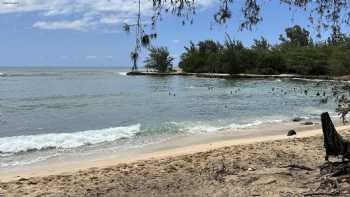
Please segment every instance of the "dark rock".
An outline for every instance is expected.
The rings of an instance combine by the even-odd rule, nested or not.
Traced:
[[[328,102],[328,97],[327,98],[323,98],[320,100],[321,101],[319,102],[324,104]]]
[[[295,122],[301,122],[299,121],[303,120],[303,118],[297,117],[295,118],[293,118],[292,121]]]
[[[287,134],[287,136],[291,136],[296,135],[296,131],[294,130],[289,130]]]
[[[305,122],[301,124],[305,125],[313,125],[315,123],[311,122]]]

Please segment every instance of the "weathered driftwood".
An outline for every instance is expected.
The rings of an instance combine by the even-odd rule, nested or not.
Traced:
[[[346,161],[344,162],[327,162],[320,166],[320,172],[321,176],[324,176],[337,177],[345,175],[350,176],[350,161]],[[350,179],[350,177],[349,176],[349,181]]]
[[[284,167],[292,169],[298,169],[308,171],[313,171],[313,169],[309,167],[301,165],[293,164],[291,164]]]
[[[341,154],[343,161],[345,158],[350,159],[350,142],[344,139],[339,135],[334,126],[332,122],[328,113],[329,112],[326,112],[321,114],[322,129],[323,130],[324,140],[324,146],[326,150],[326,154],[325,159],[327,162],[329,158],[329,156],[340,156]]]

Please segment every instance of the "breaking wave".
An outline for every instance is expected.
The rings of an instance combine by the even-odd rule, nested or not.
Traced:
[[[0,155],[11,154],[23,152],[27,152],[34,151],[52,149],[63,149],[76,148],[85,145],[90,145],[114,141],[118,139],[129,138],[133,136],[140,131],[140,124],[130,126],[109,128],[104,129],[83,131],[72,133],[58,133],[35,135],[6,137],[0,138]]]
[[[181,129],[181,130],[186,132],[195,134],[196,133],[209,133],[221,131],[235,131],[243,129],[247,129],[257,127],[264,124],[275,123],[279,123],[285,121],[283,120],[277,119],[275,120],[257,120],[249,123],[241,124],[233,123],[228,125],[220,126],[214,126],[209,124],[203,123],[198,122],[194,124],[190,124]]]

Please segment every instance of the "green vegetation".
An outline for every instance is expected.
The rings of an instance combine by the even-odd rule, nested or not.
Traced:
[[[280,36],[280,43],[276,45],[272,46],[268,43],[266,39],[262,38],[255,40],[253,46],[247,48],[239,41],[233,40],[228,36],[226,40],[223,44],[210,40],[202,41],[197,44],[191,43],[189,47],[185,47],[186,51],[181,56],[179,67],[185,72],[208,73],[226,73],[235,74],[239,73],[266,74],[280,74],[284,73],[308,75],[343,75],[350,74],[350,39],[344,36],[340,37],[333,37],[323,42],[314,43],[310,37],[308,31],[298,25],[285,29],[285,36]]]
[[[152,0],[153,4],[153,13],[147,22],[151,21],[151,25],[145,24],[141,19],[141,0],[138,0],[135,9],[138,9],[136,23],[124,23],[123,28],[125,32],[130,32],[132,29],[135,34],[135,47],[130,56],[133,63],[132,71],[137,71],[139,55],[143,47],[147,49],[150,45],[152,40],[156,38],[158,34],[155,31],[157,22],[162,20],[162,15],[166,13],[170,13],[178,17],[182,18],[182,25],[193,24],[195,16],[197,12],[199,0]],[[290,10],[297,10],[305,13],[306,14],[311,26],[316,30],[318,38],[319,36],[320,38],[322,30],[327,30],[331,31],[332,37],[342,37],[342,27],[350,27],[350,1],[338,0],[340,1],[286,0],[279,0],[281,5],[288,6]],[[239,24],[238,30],[242,30],[246,29],[250,30],[263,20],[262,11],[266,6],[270,6],[263,0],[245,0],[241,1],[225,0],[217,0],[218,9],[214,15],[214,18],[217,24],[225,24],[232,19],[238,20]],[[299,43],[304,45],[304,42]]]
[[[154,70],[158,72],[164,73],[165,72],[169,72],[173,71],[173,63],[174,58],[170,56],[170,54],[167,48],[163,47],[158,48],[156,47],[151,47],[149,50],[149,56],[146,58],[145,63],[145,68]]]

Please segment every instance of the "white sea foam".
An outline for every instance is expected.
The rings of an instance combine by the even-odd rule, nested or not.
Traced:
[[[250,123],[240,124],[234,123],[224,126],[214,126],[207,124],[202,124],[198,123],[195,125],[185,127],[185,129],[182,129],[190,133],[208,133],[220,131],[231,130],[236,130],[252,128],[256,127],[260,125],[265,124],[276,123],[283,122],[283,120],[275,119],[277,120],[257,120]]]
[[[36,135],[24,136],[17,136],[0,138],[0,152],[5,153],[13,153],[24,152],[34,150],[41,150],[53,148],[74,148],[86,145],[96,144],[106,142],[110,142],[119,139],[124,138],[128,138],[133,136],[140,131],[140,124],[130,126],[109,128],[98,130],[93,130],[83,131],[72,133],[57,133]]]
[[[119,75],[126,76],[127,74],[127,72],[118,72]]]
[[[17,160],[1,163],[0,162],[0,167],[2,168],[18,166],[23,166],[33,164],[39,162],[45,161],[49,159],[54,157],[59,156],[59,154],[56,154],[52,155],[42,156],[30,159],[24,160]]]
[[[343,81],[328,79],[315,79],[299,78],[293,78],[291,79],[296,80],[310,82],[337,82],[346,83],[350,83],[350,81],[342,80]]]

